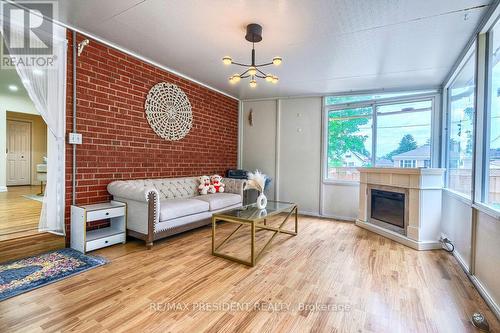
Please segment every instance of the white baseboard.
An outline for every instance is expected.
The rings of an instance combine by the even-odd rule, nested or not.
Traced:
[[[328,218],[343,221],[355,222],[355,218],[349,217],[340,216],[334,215],[330,215],[320,214],[316,212],[304,211],[299,210],[299,214],[307,216],[319,217],[320,218]]]
[[[469,277],[469,278],[487,304],[498,319],[500,320],[500,307],[491,296],[486,289],[479,279],[475,276],[470,275],[471,274],[466,273]]]
[[[470,274],[469,268],[461,256],[458,252],[454,251],[453,255],[467,276],[474,286],[496,317],[500,320],[500,307],[491,296],[480,280],[475,276]]]
[[[317,217],[321,217],[320,216],[317,212],[304,211],[299,209],[298,213],[301,215]]]
[[[9,189],[5,186],[0,186],[0,192],[7,192],[8,190]]]
[[[392,231],[373,224],[362,221],[358,219],[354,222],[358,226],[400,243],[416,250],[429,250],[442,249],[442,244],[438,241],[416,241],[409,238],[405,236]]]

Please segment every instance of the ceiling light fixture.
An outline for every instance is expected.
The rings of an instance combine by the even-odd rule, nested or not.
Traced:
[[[8,88],[10,91],[18,91],[18,87],[15,85],[9,85]]]
[[[224,56],[222,59],[224,65],[231,65],[231,64],[247,68],[242,74],[235,74],[229,77],[229,83],[234,84],[245,78],[250,78],[249,86],[253,88],[257,86],[256,78],[265,79],[265,81],[276,84],[280,80],[277,76],[265,73],[258,68],[272,65],[279,66],[282,62],[282,57],[274,57],[271,62],[260,64],[256,64],[256,60],[254,44],[260,42],[262,39],[262,27],[258,24],[253,23],[248,25],[247,26],[245,39],[252,43],[251,60],[251,64],[246,64],[234,62],[230,56]]]

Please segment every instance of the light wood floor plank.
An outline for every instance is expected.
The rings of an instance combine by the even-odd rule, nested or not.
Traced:
[[[40,186],[13,186],[8,188],[8,192],[0,192],[0,236],[20,232],[36,230],[38,227],[42,204],[41,202],[23,197],[23,195],[36,194],[40,192]]]

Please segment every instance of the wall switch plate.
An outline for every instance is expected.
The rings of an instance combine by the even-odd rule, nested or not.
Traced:
[[[82,144],[82,134],[76,133],[69,133],[69,140],[68,138],[69,144]]]

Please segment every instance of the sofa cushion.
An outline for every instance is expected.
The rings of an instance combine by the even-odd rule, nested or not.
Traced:
[[[229,193],[214,193],[216,194],[211,194],[199,196],[193,198],[194,200],[203,201],[209,204],[210,208],[210,211],[213,211],[225,208],[242,202],[242,198],[239,194]]]
[[[190,199],[169,199],[160,201],[160,221],[165,221],[185,216],[199,213],[208,211],[210,207],[208,203],[200,200]]]

